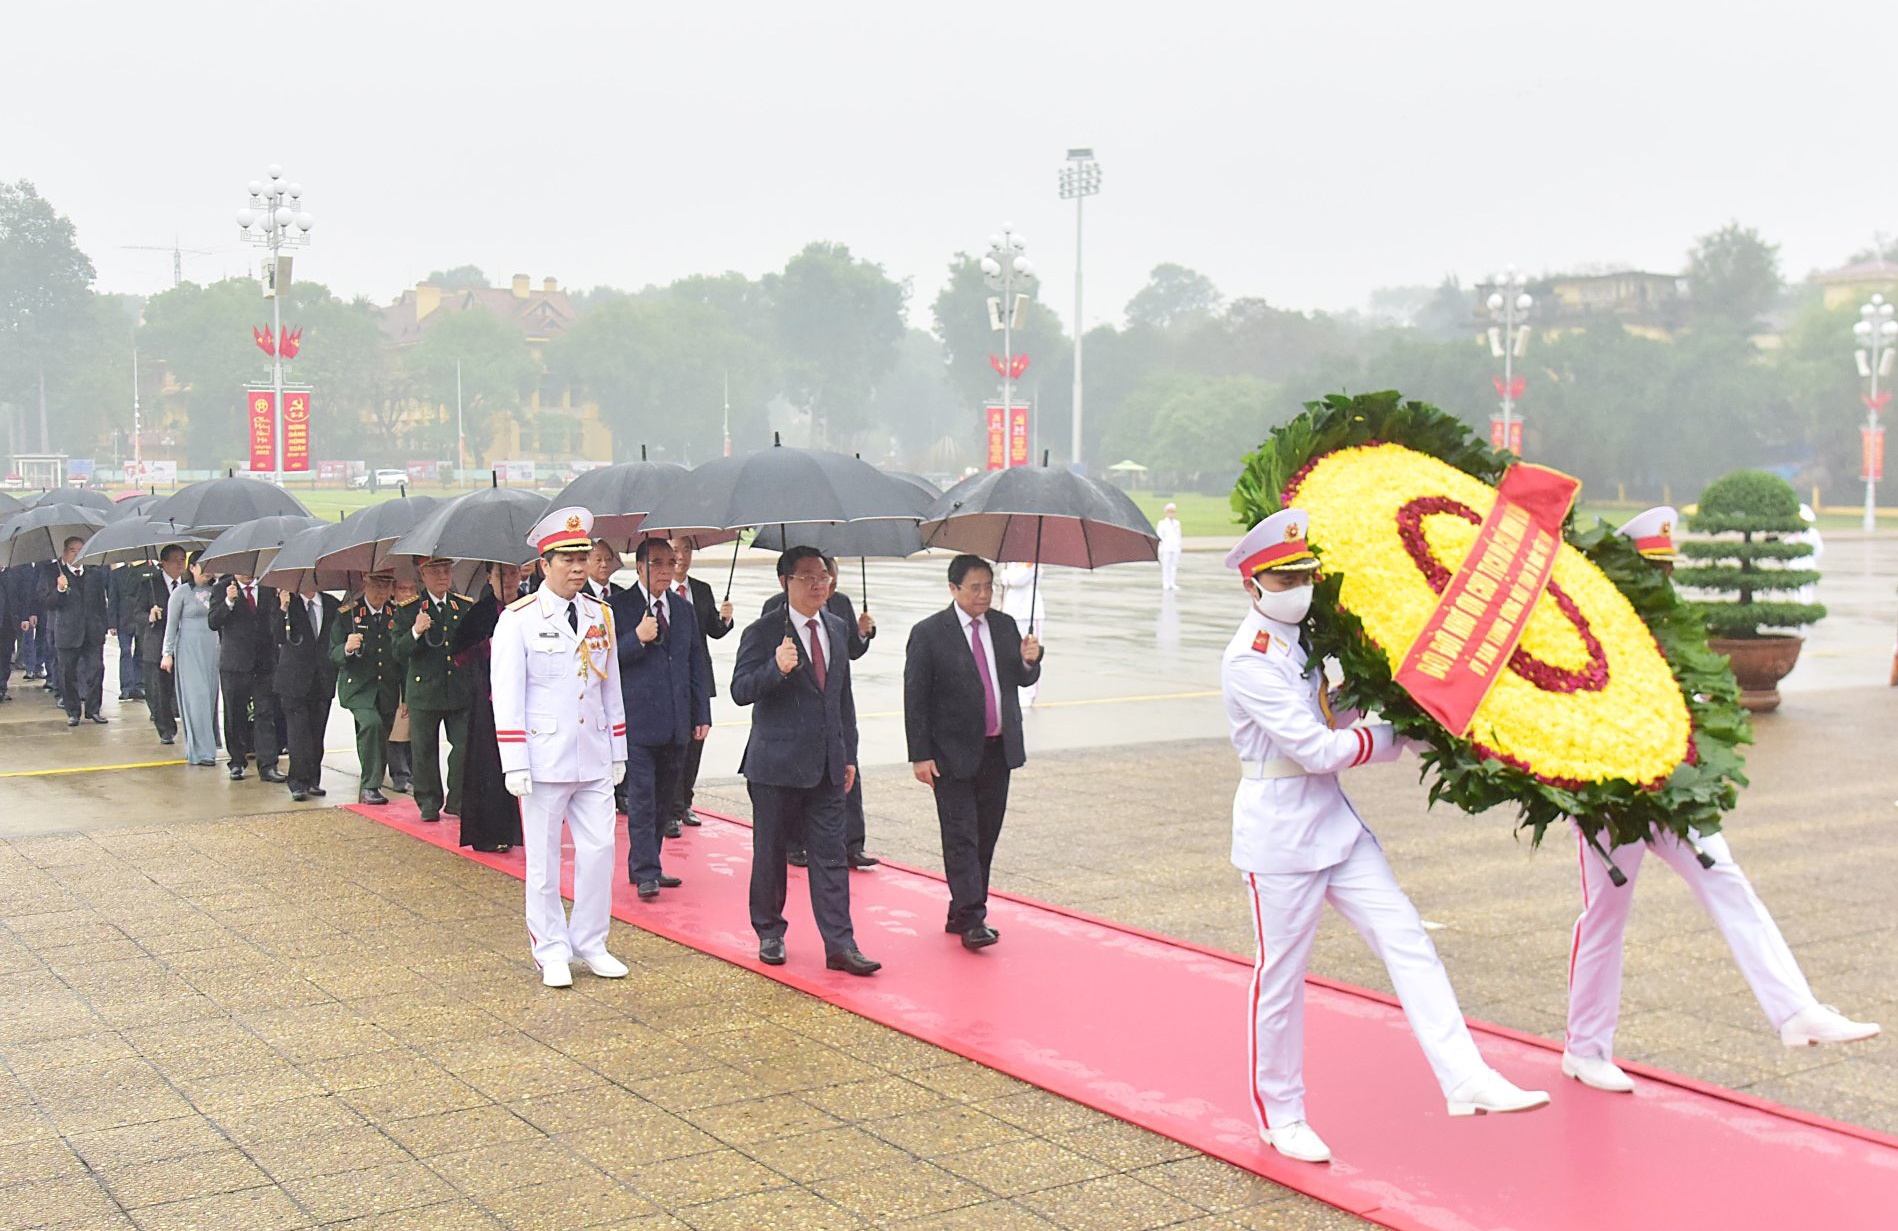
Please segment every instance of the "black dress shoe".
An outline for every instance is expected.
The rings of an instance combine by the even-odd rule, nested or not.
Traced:
[[[999,933],[985,925],[978,925],[962,933],[961,942],[964,948],[973,951],[993,945],[999,940]]]
[[[440,819],[439,813],[422,814],[419,819],[423,822],[430,823],[438,823]]]
[[[78,717],[69,715],[67,721],[68,727],[77,727],[80,723],[81,719]]]
[[[880,859],[860,851],[849,853],[848,858],[849,866],[853,868],[867,868],[876,866],[880,863]]]
[[[808,867],[808,853],[804,850],[794,850],[787,853],[787,862],[790,866],[801,867]]]
[[[385,805],[390,801],[377,789],[370,789],[359,793],[359,803],[365,805]]]
[[[660,883],[656,880],[641,882],[637,886],[637,897],[643,901],[650,901],[658,898],[660,894]]]
[[[175,744],[175,737],[171,736],[160,736],[160,743],[167,746]]]
[[[399,793],[409,794],[412,789],[412,780],[404,778],[392,778],[390,784],[390,789]]]
[[[276,784],[285,784],[288,780],[286,775],[274,767],[266,766],[259,769],[258,774],[259,779],[265,782]]]
[[[307,786],[304,791],[310,796],[319,798],[325,797],[327,793],[324,789],[314,786]]]
[[[665,824],[662,831],[665,838],[676,839],[682,836],[680,825],[677,819],[668,819]]]
[[[697,827],[701,826],[702,822],[695,812],[689,809],[678,818],[681,824],[686,826]],[[4,700],[4,696],[0,696],[0,700]]]
[[[759,960],[765,964],[775,966],[781,966],[785,964],[786,959],[784,942],[782,938],[765,938],[760,941],[759,950]]]
[[[881,968],[881,963],[867,958],[856,947],[828,954],[826,958],[827,969],[843,971],[856,976],[870,976]]]
[[[290,797],[293,802],[306,802],[309,798],[308,794],[304,791],[299,789],[290,791]]]
[[[109,720],[104,716],[100,714],[92,714],[89,719],[92,723],[103,725],[107,724]]]
[[[682,886],[682,880],[676,876],[662,875],[658,878],[657,885],[663,889],[677,888]]]
[[[459,819],[460,817],[460,811],[459,806],[453,807],[444,806],[442,810],[442,814]]]
[[[239,765],[234,765],[230,767],[229,776],[231,781],[242,781],[245,776],[245,771],[243,766]]]

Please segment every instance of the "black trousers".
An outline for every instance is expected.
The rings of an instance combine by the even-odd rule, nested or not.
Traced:
[[[959,934],[984,923],[992,859],[1004,818],[1011,776],[1001,738],[988,739],[975,774],[968,778],[938,777],[934,789],[941,836],[945,874],[950,888],[951,900],[945,930]]]
[[[629,838],[628,874],[633,885],[656,880],[662,873],[663,831],[666,821],[676,815],[676,800],[686,752],[684,743],[652,746],[633,744],[628,747],[629,756],[625,784]]]
[[[330,707],[330,696],[320,693],[312,696],[286,696],[280,698],[286,730],[289,761],[288,784],[291,788],[320,786],[324,738]]]
[[[16,644],[20,634],[16,621],[9,620],[0,621],[0,697],[7,694],[14,663]]]
[[[238,767],[246,765],[254,754],[260,768],[275,769],[279,758],[277,733],[278,705],[271,673],[220,672],[220,685],[224,703],[226,745],[230,765]]]
[[[866,842],[866,826],[862,790],[862,776],[861,771],[844,800],[845,812],[844,833],[846,850],[849,854],[860,855],[864,853]],[[800,822],[787,836],[788,850],[806,852],[805,832]]]
[[[787,894],[787,832],[801,822],[810,856],[807,874],[813,916],[828,955],[856,947],[849,908],[849,872],[844,845],[844,793],[841,785],[827,780],[810,789],[747,783],[753,810],[753,855],[749,901],[752,926],[761,939],[784,937],[787,925],[783,912]]]
[[[98,715],[101,711],[103,675],[103,645],[87,645],[73,649],[57,649],[56,654],[60,701],[69,718]]]
[[[147,659],[142,663],[147,708],[157,734],[162,738],[176,739],[178,724],[174,674],[161,668],[158,661]]]
[[[675,815],[681,819],[692,809],[696,783],[700,769],[705,741],[701,739],[691,739],[687,746],[681,772],[681,782]]]

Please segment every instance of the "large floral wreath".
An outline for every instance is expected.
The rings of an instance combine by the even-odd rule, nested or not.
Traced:
[[[1523,625],[1522,638],[1462,736],[1441,726],[1392,678],[1476,538],[1511,458],[1480,445],[1466,426],[1437,408],[1389,392],[1316,401],[1248,456],[1231,500],[1236,514],[1248,526],[1288,505],[1310,514],[1309,540],[1324,564],[1308,633],[1313,654],[1340,660],[1345,703],[1381,713],[1401,734],[1422,743],[1431,796],[1470,812],[1514,804],[1536,843],[1550,824],[1572,816],[1588,834],[1621,844],[1664,833],[1714,833],[1745,782],[1739,746],[1751,738],[1727,660],[1709,650],[1704,627],[1661,574],[1606,524],[1578,532],[1570,515],[1548,585]]]

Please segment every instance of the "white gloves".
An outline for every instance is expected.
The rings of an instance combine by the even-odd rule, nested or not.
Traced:
[[[530,772],[525,770],[508,772],[505,776],[505,786],[508,792],[517,797],[524,797],[532,792],[532,782]]]
[[[617,760],[613,762],[613,774],[612,781],[616,786],[624,782],[627,768],[627,762],[623,760]]]

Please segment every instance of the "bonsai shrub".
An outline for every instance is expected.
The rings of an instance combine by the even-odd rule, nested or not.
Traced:
[[[1823,604],[1790,601],[1783,595],[1818,581],[1818,571],[1797,566],[1812,554],[1811,544],[1783,538],[1806,530],[1796,491],[1785,480],[1761,471],[1739,470],[1717,479],[1705,489],[1688,524],[1696,532],[1714,537],[1681,541],[1678,551],[1693,563],[1675,569],[1675,584],[1732,597],[1692,602],[1713,637],[1736,639],[1758,638],[1816,622],[1827,614]]]

